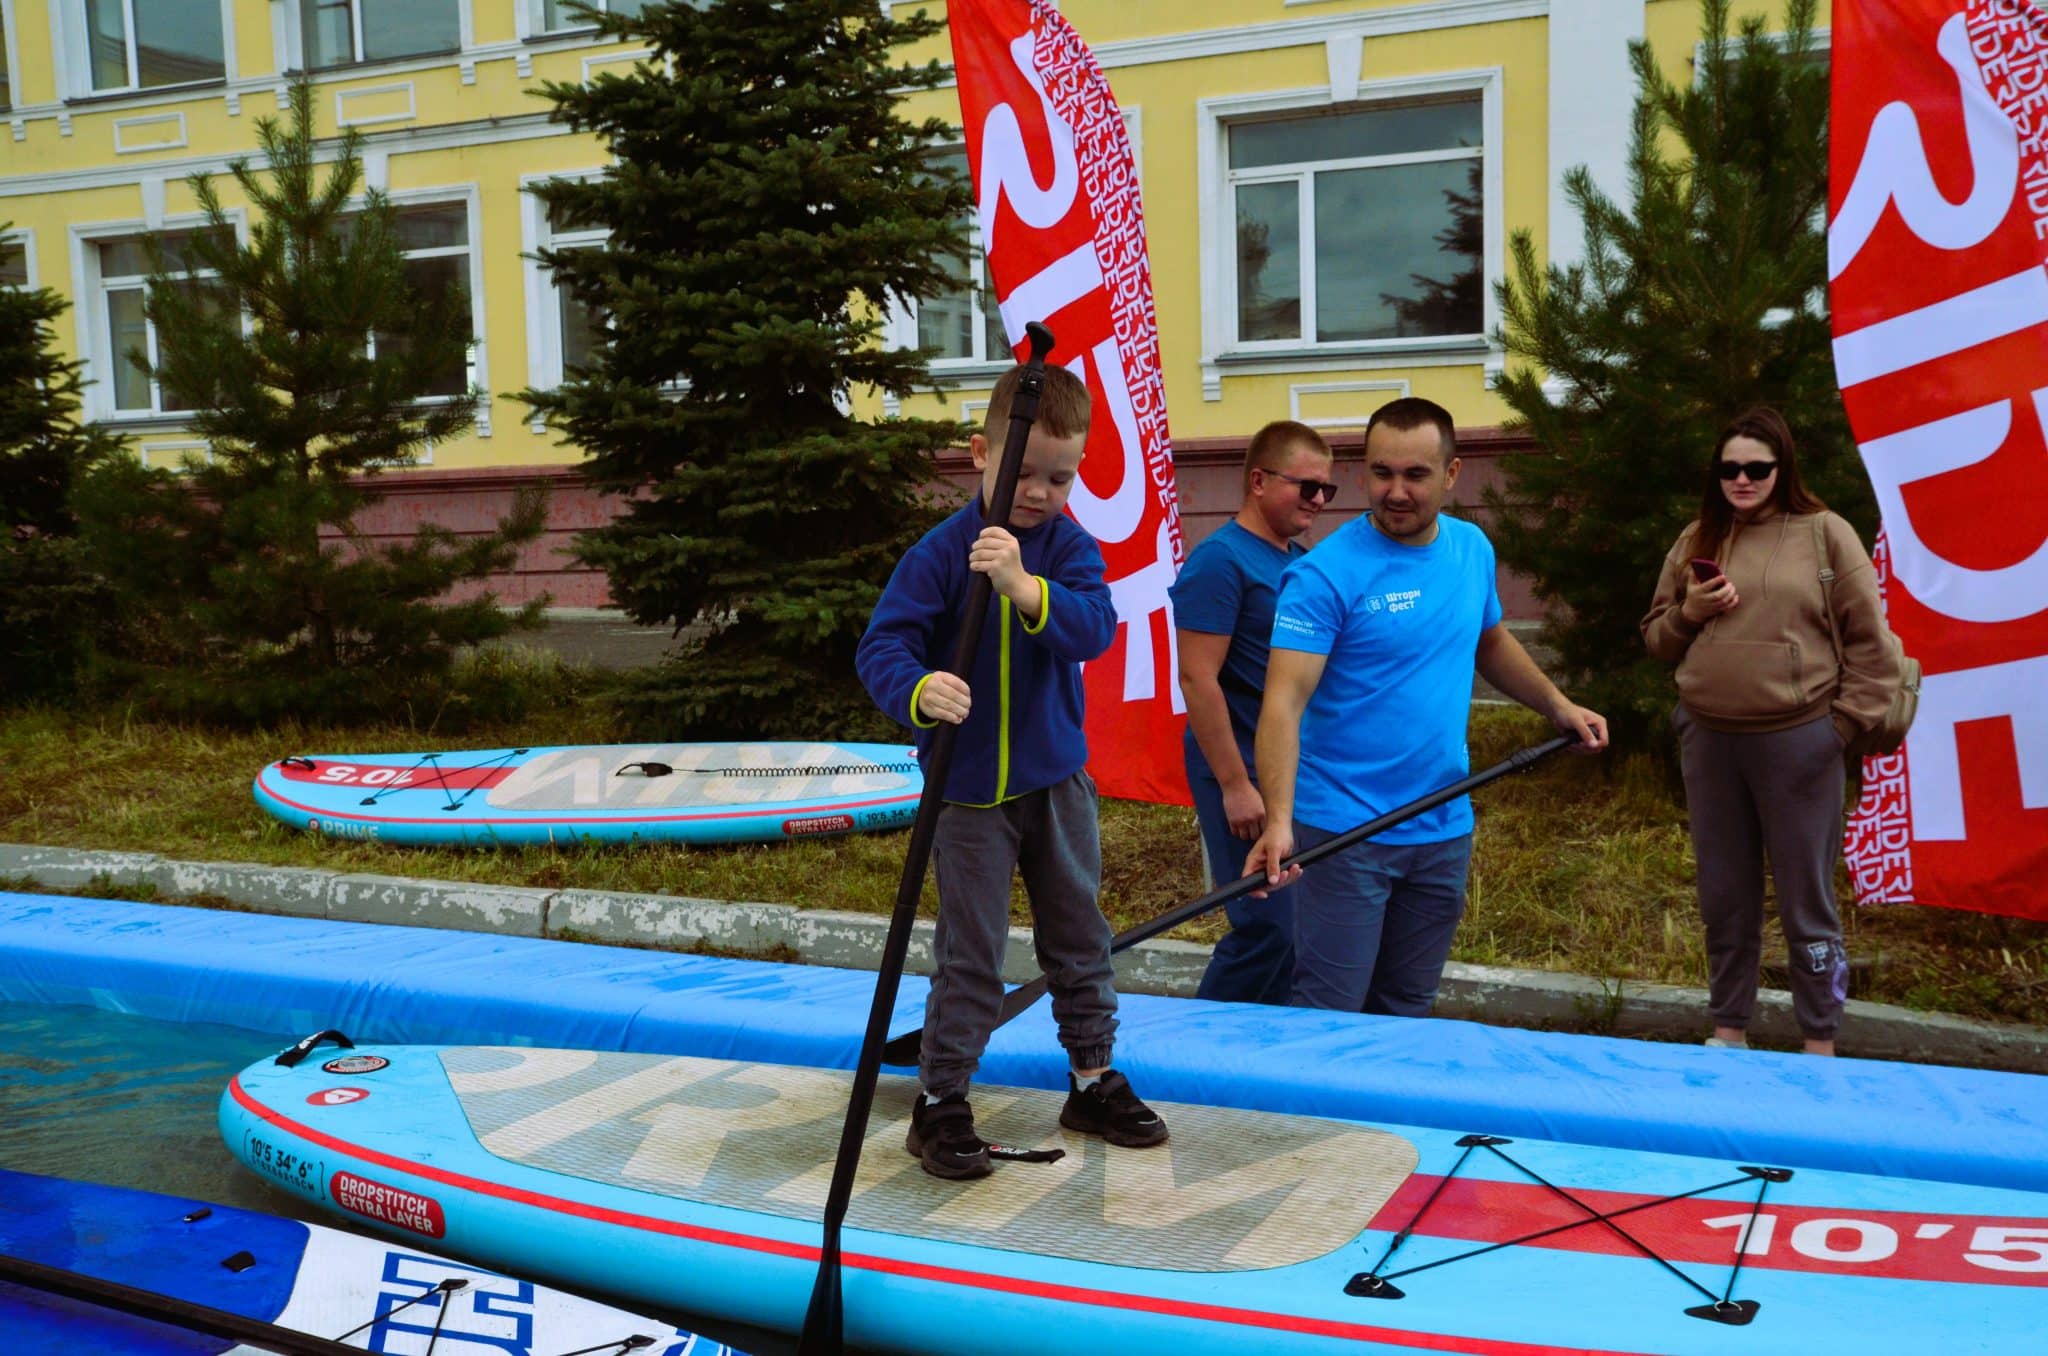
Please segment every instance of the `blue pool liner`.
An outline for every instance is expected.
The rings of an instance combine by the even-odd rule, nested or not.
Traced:
[[[2048,1191],[2048,1078],[2035,1075],[1696,1047],[1482,1025],[1124,995],[1116,1061],[1147,1098],[1329,1116],[1761,1163]],[[685,955],[529,938],[0,892],[0,1001],[79,1005],[173,1021],[232,1025],[289,1038],[330,1027],[363,1041],[440,1044],[509,1044],[672,1053],[840,1068],[854,1065],[875,982],[872,972]],[[1045,1002],[996,1033],[977,1077],[992,1084],[1062,1088],[1066,1064]],[[921,1024],[927,984],[906,975],[896,1007],[896,1031]]]

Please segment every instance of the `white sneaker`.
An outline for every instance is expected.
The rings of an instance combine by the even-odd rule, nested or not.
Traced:
[[[1749,1049],[1746,1039],[1738,1040],[1727,1040],[1715,1035],[1711,1035],[1702,1042],[1705,1047],[1731,1049]]]

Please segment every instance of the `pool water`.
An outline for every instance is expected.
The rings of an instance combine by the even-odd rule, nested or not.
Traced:
[[[299,1198],[274,1190],[239,1164],[222,1143],[216,1123],[217,1100],[231,1075],[290,1044],[290,1040],[232,1027],[175,1023],[84,1008],[0,1003],[0,1167],[166,1193],[340,1227],[339,1222]],[[656,1313],[630,1299],[611,1302],[716,1338],[755,1356],[792,1356],[797,1347],[791,1337],[682,1313]]]

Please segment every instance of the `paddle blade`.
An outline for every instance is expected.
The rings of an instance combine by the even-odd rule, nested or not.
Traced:
[[[843,1317],[841,1287],[841,1270],[836,1239],[827,1237],[798,1345],[798,1356],[843,1356]]]
[[[918,1028],[892,1038],[884,1045],[881,1058],[882,1064],[894,1067],[913,1067],[919,1065],[923,1028]]]

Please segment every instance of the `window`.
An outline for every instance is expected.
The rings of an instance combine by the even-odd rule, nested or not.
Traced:
[[[943,265],[952,276],[952,286],[938,296],[915,303],[916,347],[935,349],[934,367],[952,363],[1007,363],[1011,354],[981,248],[976,214],[971,207],[962,219],[971,240],[968,260],[946,260]],[[967,178],[968,164],[964,150],[956,150],[932,156],[933,163]]]
[[[148,88],[226,78],[221,0],[83,0],[92,89],[97,92]]]
[[[146,315],[145,304],[151,261],[142,236],[98,240],[91,248],[95,251],[106,339],[99,355],[112,377],[101,385],[111,396],[111,414],[130,416],[169,413],[192,409],[192,402],[157,381],[138,358],[153,367],[161,362],[162,352],[156,326]],[[205,290],[208,273],[197,268],[190,251],[196,232],[182,232],[160,236],[167,276],[177,285],[194,290]]]
[[[7,40],[7,25],[4,15],[0,15],[0,110],[6,110],[12,107],[11,92],[10,55]]]
[[[399,208],[396,217],[396,231],[404,251],[406,281],[429,307],[459,290],[472,300],[470,309],[473,317],[475,290],[472,281],[467,206],[461,202]],[[463,396],[476,384],[476,363],[473,343],[467,356],[455,360],[437,374],[428,394],[439,397]],[[400,336],[378,336],[374,343],[391,344],[402,342]]]
[[[522,241],[526,272],[528,366],[529,384],[536,390],[551,390],[562,383],[568,368],[589,364],[604,323],[602,310],[579,301],[538,256],[540,250],[575,251],[605,248],[610,230],[600,223],[577,220],[563,209],[543,202],[533,190],[543,183],[598,177],[599,170],[586,175],[534,176],[524,182]]]
[[[26,246],[19,241],[10,239],[0,239],[0,289],[24,288],[29,284],[29,272]]]
[[[1234,123],[1227,126],[1227,205],[1233,227],[1231,338],[1235,346],[1280,348],[1484,334],[1486,217],[1483,103],[1476,94]]]
[[[299,0],[305,64],[307,69],[420,54],[458,51],[461,44],[458,0]]]
[[[574,0],[543,0],[543,25],[545,32],[586,26],[587,21],[584,16],[573,7]],[[589,9],[618,15],[637,16],[643,12],[648,0],[583,0]]]
[[[589,364],[596,334],[602,327],[602,315],[598,309],[578,299],[570,290],[551,279],[551,289],[554,295],[554,316],[560,361],[557,381],[568,369]],[[564,219],[554,207],[548,209],[548,246],[559,251],[601,249],[609,234],[608,229]]]

